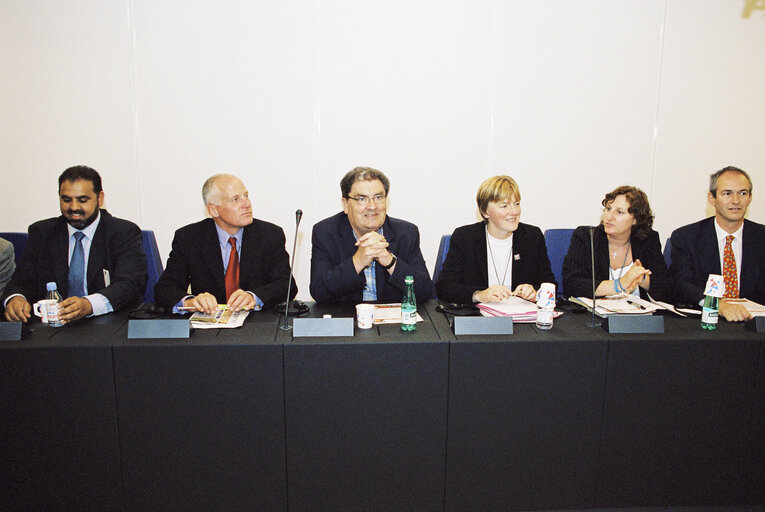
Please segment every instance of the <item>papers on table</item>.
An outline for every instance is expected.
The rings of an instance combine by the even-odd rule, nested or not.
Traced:
[[[640,315],[651,314],[655,311],[666,308],[658,303],[645,300],[637,296],[633,295],[620,294],[597,299],[595,313],[600,316],[603,317],[613,314],[635,314]],[[593,302],[592,299],[585,297],[570,297],[569,301],[584,306],[588,311],[592,311]]]
[[[195,312],[190,318],[191,327],[197,329],[237,328],[242,326],[250,311],[234,311],[230,309],[225,305],[219,305],[219,309],[215,312],[210,314],[199,312]]]
[[[401,303],[390,303],[388,304],[374,304],[375,308],[374,313],[374,325],[387,324],[401,324]],[[416,322],[423,322],[424,320],[418,312]]]
[[[744,306],[749,312],[753,317],[760,316],[765,316],[765,306],[744,298],[738,298],[734,299],[725,299],[725,303],[731,303],[740,304]]]
[[[536,303],[528,301],[516,296],[513,296],[500,302],[480,303],[477,305],[483,316],[501,316],[512,317],[514,323],[531,323],[536,321],[537,312]],[[557,318],[562,313],[555,311],[553,318]]]

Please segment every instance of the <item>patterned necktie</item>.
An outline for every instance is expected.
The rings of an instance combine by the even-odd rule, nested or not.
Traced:
[[[229,260],[225,276],[226,300],[228,300],[233,293],[239,288],[239,260],[236,247],[236,237],[229,237],[229,243],[231,247]]]
[[[81,232],[75,232],[73,236],[75,237],[75,243],[69,266],[68,281],[68,297],[82,297],[85,295],[84,284],[84,251],[82,241],[85,235]]]
[[[739,294],[736,263],[732,248],[733,235],[728,235],[726,238],[726,244],[724,249],[723,266],[723,275],[725,286],[724,298],[738,298]]]

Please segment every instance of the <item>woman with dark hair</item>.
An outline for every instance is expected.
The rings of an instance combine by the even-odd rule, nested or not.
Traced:
[[[500,175],[487,179],[480,185],[476,199],[482,222],[456,228],[451,237],[450,247],[436,284],[437,295],[440,300],[457,303],[496,302],[514,295],[534,302],[539,285],[544,282],[556,283],[547,254],[544,236],[538,227],[521,223],[520,190],[514,179],[508,176]]]
[[[648,291],[655,300],[671,301],[673,288],[671,278],[662,255],[658,233],[652,229],[653,217],[646,194],[636,187],[622,186],[607,194],[601,202],[604,208],[600,223],[594,230],[595,296],[602,296],[624,293],[638,295],[646,299]],[[580,226],[574,231],[569,249],[563,264],[563,283],[566,295],[592,297],[592,278],[589,230],[588,226]]]

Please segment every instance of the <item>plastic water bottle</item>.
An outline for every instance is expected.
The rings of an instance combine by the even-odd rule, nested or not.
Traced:
[[[718,297],[710,295],[705,295],[702,312],[701,321],[701,328],[709,330],[714,330],[717,328],[719,308],[719,301]]]
[[[552,328],[553,324],[554,311],[556,294],[555,285],[551,283],[542,283],[538,292],[537,293],[537,300],[536,302],[537,308],[536,327],[543,330],[548,330]]]
[[[401,329],[404,331],[415,331],[417,314],[416,299],[414,291],[414,280],[413,276],[406,276],[405,281],[406,287],[406,291],[402,299],[401,308]]]
[[[717,328],[719,308],[719,299],[723,296],[724,284],[722,275],[709,274],[707,282],[704,289],[704,300],[701,319],[701,328],[708,330],[714,330]]]
[[[46,285],[46,300],[54,300],[59,304],[63,299],[61,295],[58,291],[56,282],[48,282]],[[59,319],[58,312],[58,307],[57,307],[54,315],[49,312],[48,317],[48,325],[52,327],[60,327],[64,325]]]

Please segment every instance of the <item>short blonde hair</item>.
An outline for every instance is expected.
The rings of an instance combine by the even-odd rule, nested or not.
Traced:
[[[521,201],[521,194],[517,182],[512,178],[506,175],[499,175],[487,179],[480,185],[476,197],[477,205],[482,216],[486,213],[490,202],[499,202],[509,199],[514,195],[517,201]]]

